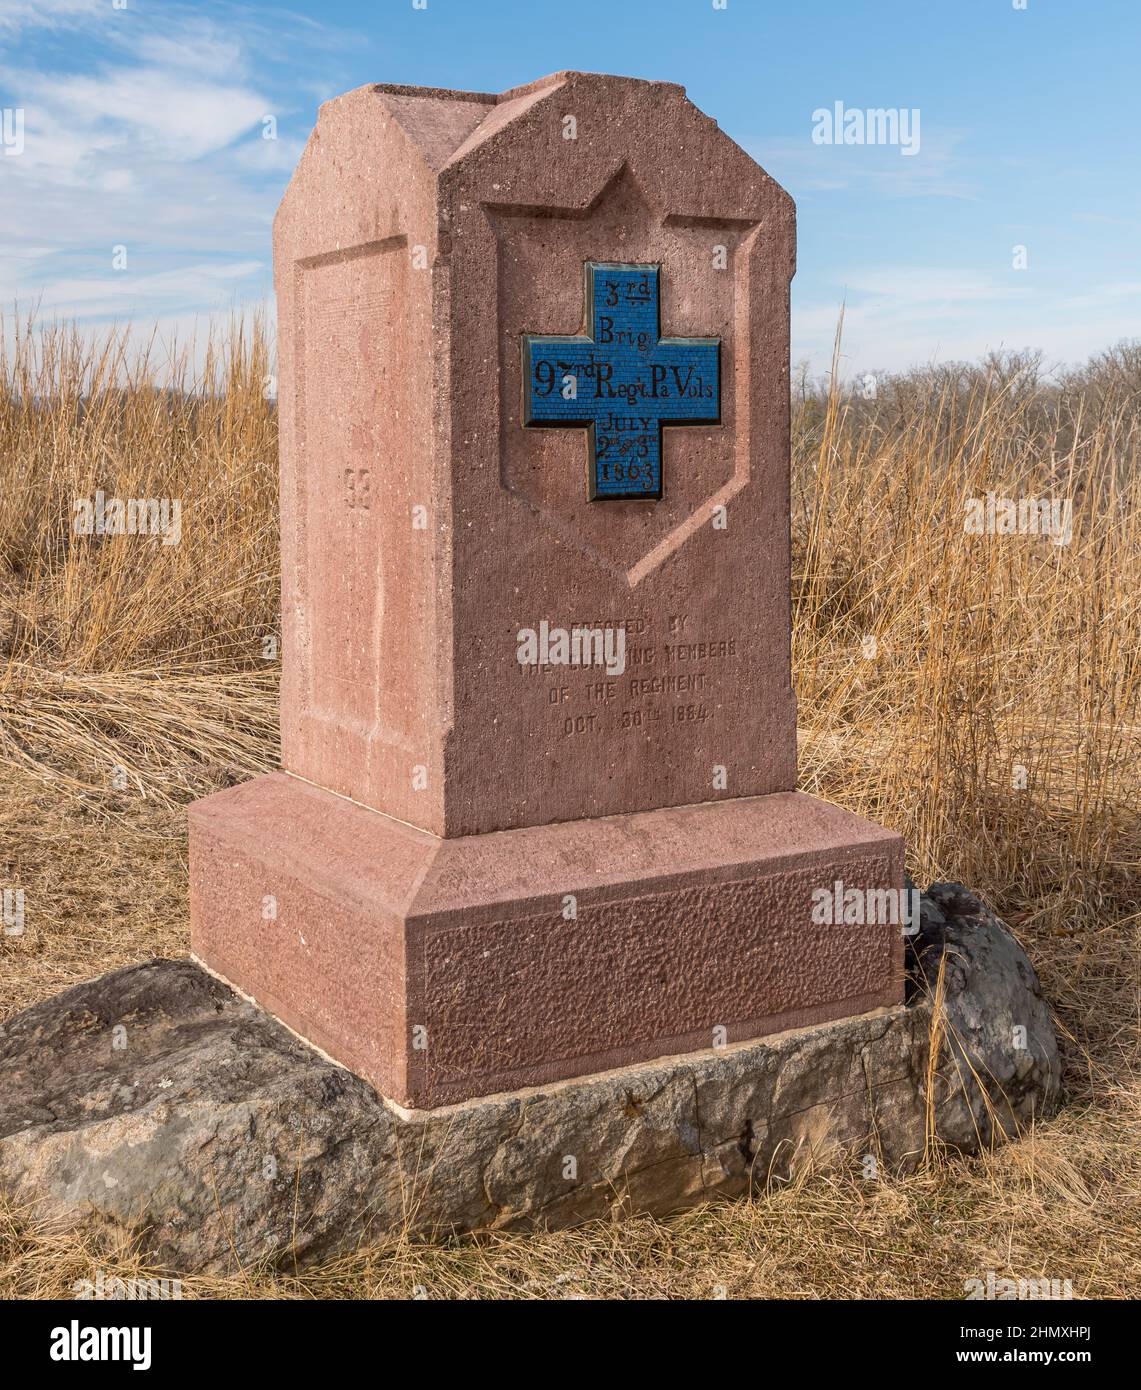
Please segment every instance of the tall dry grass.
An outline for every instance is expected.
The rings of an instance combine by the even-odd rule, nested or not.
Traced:
[[[137,343],[123,330],[83,336],[71,325],[38,330],[33,321],[1,324],[0,370],[0,757],[46,776],[64,776],[93,789],[107,788],[115,767],[141,795],[175,800],[206,782],[252,773],[272,761],[275,735],[275,661],[265,659],[266,641],[278,633],[276,420],[267,392],[269,353],[263,325],[256,320],[211,333],[203,347]],[[99,491],[111,498],[176,498],[181,504],[182,542],[171,546],[150,538],[75,535],[75,504]]]
[[[924,881],[951,876],[978,887],[1022,922],[1054,931],[1095,931],[1110,914],[1141,909],[1141,350],[1121,349],[1056,383],[1041,380],[1039,359],[1022,355],[884,379],[871,401],[838,393],[800,397],[794,448],[795,660],[803,729],[802,777],[808,785],[888,822],[906,834],[911,865]],[[966,498],[1063,498],[1073,503],[1072,538],[1067,545],[1034,535],[965,534]]]
[[[1124,345],[1060,377],[1025,354],[880,378],[873,398],[801,379],[795,392],[793,440],[794,642],[803,786],[900,829],[916,879],[957,878],[984,894],[1013,925],[1036,961],[1066,1037],[1070,1107],[1056,1122],[999,1154],[876,1189],[840,1175],[674,1221],[437,1250],[377,1249],[298,1282],[260,1275],[200,1291],[229,1295],[390,1294],[418,1281],[451,1293],[507,1294],[756,1292],[961,1295],[961,1279],[991,1267],[1000,1275],[1073,1277],[1078,1292],[1125,1293],[1140,1268],[1137,1062],[1141,905],[1141,774],[1138,763],[1141,627],[1141,348]],[[0,609],[0,884],[25,887],[28,929],[0,942],[0,1015],[103,968],[187,947],[183,805],[191,797],[274,764],[277,663],[264,644],[277,630],[276,419],[265,385],[272,366],[262,324],[232,323],[201,351],[23,322],[0,333]],[[109,496],[181,498],[182,543],[73,535],[74,502],[101,489]],[[95,1257],[14,1217],[0,1220],[0,1288],[23,1294],[58,1288],[65,1272]],[[965,534],[964,501],[987,493],[1071,499],[1073,540]]]

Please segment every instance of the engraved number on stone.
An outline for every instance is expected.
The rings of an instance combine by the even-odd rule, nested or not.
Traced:
[[[347,468],[344,472],[344,496],[348,508],[367,510],[370,505],[370,470]]]

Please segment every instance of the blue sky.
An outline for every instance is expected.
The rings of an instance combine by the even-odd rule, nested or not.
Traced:
[[[1141,336],[1141,184],[1135,112],[1141,54],[1141,4],[1134,0],[858,0],[645,0],[426,0],[341,0],[295,5],[96,0],[0,0],[0,106],[10,114],[0,165],[0,300],[96,324],[115,319],[182,333],[209,314],[270,300],[270,230],[273,211],[323,100],[373,80],[499,91],[565,67],[673,80],[794,195],[799,207],[799,269],[793,285],[793,358],[825,370],[840,304],[846,300],[845,370],[855,372],[978,355],[995,348],[1042,348],[1049,363],[1072,362],[1121,338]],[[919,109],[919,150],[908,156],[898,146],[813,143],[814,113],[839,101],[848,109]],[[23,112],[23,149],[16,151],[15,111]],[[277,139],[263,139],[265,116],[276,119]],[[114,247],[126,248],[126,268],[113,269]],[[1025,247],[1026,269],[1013,268],[1018,246]]]

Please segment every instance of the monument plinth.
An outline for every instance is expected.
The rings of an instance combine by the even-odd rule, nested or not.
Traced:
[[[788,290],[794,263],[794,208],[788,196],[673,85],[567,72],[500,96],[392,86],[367,87],[325,105],[276,219],[283,589],[282,772],[199,801],[190,814],[193,952],[209,967],[401,1105],[427,1107],[864,1012],[902,999],[902,940],[897,919],[821,926],[813,903],[838,885],[870,902],[903,889],[899,836],[796,791],[796,725],[790,675]]]

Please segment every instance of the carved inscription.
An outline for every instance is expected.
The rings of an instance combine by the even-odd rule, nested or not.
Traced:
[[[635,617],[619,620],[590,621],[586,616],[572,626],[579,631],[620,631],[623,635],[624,670],[616,675],[598,667],[573,664],[516,663],[524,679],[543,683],[550,720],[563,737],[696,730],[719,717],[727,679],[744,653],[739,638],[726,636],[711,638],[693,636],[687,615],[669,615],[665,618]]]
[[[660,266],[587,262],[585,269],[585,325],[580,336],[523,336],[524,427],[579,427],[587,430],[588,497],[592,500],[657,500],[663,495],[661,434],[663,427],[720,423],[720,340],[715,338],[662,338],[660,322]]]

